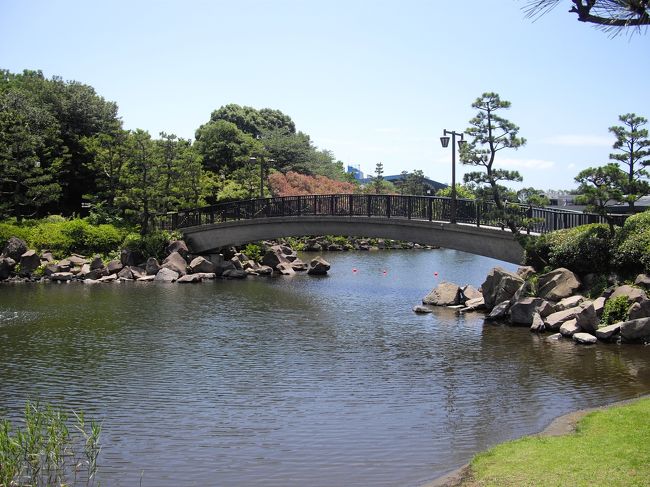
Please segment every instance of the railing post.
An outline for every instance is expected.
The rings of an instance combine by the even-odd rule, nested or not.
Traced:
[[[411,218],[412,210],[412,198],[411,196],[407,196],[407,217],[410,221]]]
[[[481,205],[479,201],[475,200],[474,201],[476,208],[476,226],[479,227],[480,227],[481,214]]]
[[[335,197],[333,194],[331,197],[330,195],[330,210],[329,212],[330,216],[334,216]]]
[[[433,218],[433,210],[432,206],[433,202],[431,198],[428,198],[427,211],[427,216],[429,221],[431,222]]]
[[[369,193],[367,196],[366,194],[367,206],[367,216],[370,217],[372,216],[372,209],[371,196]]]
[[[348,197],[349,211],[349,216],[352,216],[353,214],[353,196],[351,193]]]
[[[301,216],[302,212],[302,198],[299,194],[298,199],[298,216]]]
[[[390,218],[391,212],[391,202],[390,195],[386,195],[387,202],[386,204],[387,218]]]

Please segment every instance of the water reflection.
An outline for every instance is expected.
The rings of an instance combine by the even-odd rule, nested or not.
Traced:
[[[419,252],[349,253],[328,256],[334,268],[326,280],[301,276],[192,285],[74,285],[4,286],[0,291],[0,412],[16,417],[26,398],[38,397],[81,408],[103,420],[105,429],[102,478],[107,485],[135,485],[142,479],[142,486],[189,485],[415,485],[462,464],[475,452],[503,440],[540,430],[558,414],[648,392],[650,369],[646,348],[602,345],[578,348],[569,341],[552,342],[524,330],[484,324],[480,314],[459,315],[445,308],[421,317],[410,310],[439,279],[479,285],[494,261],[453,251],[423,251]]]

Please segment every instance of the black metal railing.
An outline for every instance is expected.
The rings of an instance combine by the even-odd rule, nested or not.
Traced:
[[[334,194],[330,195],[310,195],[255,199],[230,202],[158,215],[156,221],[158,229],[175,230],[195,226],[207,225],[232,221],[275,217],[326,216],[372,217],[449,222],[451,215],[451,199],[447,197],[390,195]],[[506,228],[511,223],[526,232],[543,233],[591,223],[606,223],[606,218],[596,214],[575,212],[566,210],[542,208],[510,203],[500,211],[493,202],[458,198],[456,216],[457,223]],[[622,225],[627,215],[609,215],[616,225]]]

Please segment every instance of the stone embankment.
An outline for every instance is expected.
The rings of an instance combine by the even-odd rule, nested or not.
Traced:
[[[646,292],[650,287],[650,276],[639,274],[632,285],[612,285],[593,299],[586,298],[587,293],[593,294],[593,289],[589,289],[589,276],[582,281],[571,270],[560,268],[538,276],[532,267],[520,267],[514,274],[496,266],[490,271],[479,291],[467,285],[463,287],[444,281],[423,298],[422,304],[412,308],[417,313],[431,313],[435,306],[453,306],[460,312],[481,311],[486,313],[486,321],[505,323],[515,326],[526,326],[536,333],[552,333],[548,339],[571,339],[580,344],[593,344],[598,341],[611,342],[633,342],[650,343],[650,301]],[[609,324],[601,322],[607,303],[625,295],[622,321]]]
[[[170,242],[165,253],[166,257],[160,262],[154,257],[145,258],[139,251],[122,250],[120,258],[104,262],[99,255],[91,258],[74,254],[57,262],[48,251],[39,253],[28,249],[26,243],[12,236],[0,255],[0,280],[21,281],[37,281],[46,280],[57,282],[80,280],[86,283],[94,283],[122,281],[194,283],[217,278],[240,279],[249,276],[290,275],[299,272],[305,272],[310,275],[325,275],[331,266],[320,256],[314,258],[308,264],[300,260],[295,251],[285,245],[270,245],[266,249],[260,263],[233,249],[228,249],[225,253],[202,256],[191,255],[185,243],[180,240]]]

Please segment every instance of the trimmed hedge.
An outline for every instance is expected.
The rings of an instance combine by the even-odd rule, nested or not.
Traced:
[[[647,273],[650,272],[650,211],[646,211],[629,217],[626,221],[620,233],[618,245],[614,253],[614,262],[615,266],[627,274],[637,273],[643,271]]]

